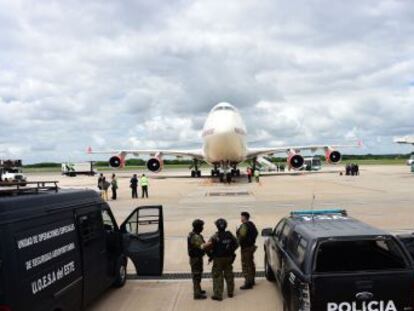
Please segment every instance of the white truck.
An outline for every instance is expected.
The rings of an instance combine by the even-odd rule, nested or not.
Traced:
[[[3,183],[20,183],[24,186],[27,180],[27,177],[23,174],[22,169],[22,161],[20,160],[0,160],[0,182]]]
[[[62,175],[64,175],[72,177],[83,174],[84,175],[94,176],[96,173],[94,166],[95,163],[92,161],[90,162],[66,162],[61,164],[61,169]]]

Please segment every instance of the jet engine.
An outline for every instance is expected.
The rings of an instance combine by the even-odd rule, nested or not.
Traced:
[[[109,160],[109,165],[114,168],[116,168],[123,167],[125,159],[121,156],[119,155],[115,155],[117,156],[112,156]]]
[[[153,157],[147,161],[147,167],[149,171],[158,173],[159,172],[162,170],[163,166],[163,162],[162,158],[158,157]]]
[[[288,152],[288,155],[287,162],[289,166],[290,167],[294,169],[300,169],[304,164],[304,160],[303,156],[291,150],[291,151]]]
[[[342,157],[341,153],[338,151],[331,148],[327,148],[325,152],[326,161],[329,163],[336,164],[340,162]]]

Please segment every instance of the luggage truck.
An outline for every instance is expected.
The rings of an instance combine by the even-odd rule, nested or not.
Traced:
[[[17,191],[11,196],[9,191],[0,200],[0,311],[63,311],[82,310],[110,286],[121,287],[126,283],[127,258],[131,259],[139,275],[161,275],[163,268],[164,240],[162,206],[147,206],[135,208],[122,225],[118,226],[108,204],[100,199],[98,194],[91,190],[59,190],[54,182],[54,186],[43,185],[31,188],[26,187],[22,192]]]
[[[274,228],[263,229],[265,257],[265,274],[267,279],[277,283],[283,298],[283,310],[296,311],[314,310],[321,311],[393,311],[414,310],[414,275],[413,260],[409,252],[413,252],[414,236],[396,236],[368,225],[348,216],[345,210],[324,210],[322,211],[302,211],[292,212],[290,216],[282,219]]]

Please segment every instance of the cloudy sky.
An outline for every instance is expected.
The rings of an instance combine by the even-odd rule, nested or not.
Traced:
[[[27,163],[41,161],[83,160],[87,146],[92,145],[95,149],[160,147],[165,148],[192,148],[201,145],[200,131],[208,112],[218,101],[229,101],[240,109],[249,130],[249,140],[253,146],[268,146],[284,144],[337,143],[362,139],[366,146],[360,153],[380,153],[409,152],[412,148],[392,144],[392,137],[414,133],[414,3],[410,1],[277,1],[273,0],[251,1],[232,0],[222,1],[145,1],[0,1],[0,157],[20,157]]]

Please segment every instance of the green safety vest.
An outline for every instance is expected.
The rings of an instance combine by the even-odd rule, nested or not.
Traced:
[[[140,180],[141,186],[148,186],[148,179],[145,175],[144,177],[141,177],[141,182]]]

